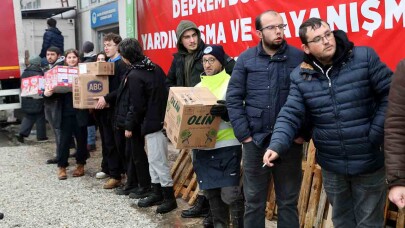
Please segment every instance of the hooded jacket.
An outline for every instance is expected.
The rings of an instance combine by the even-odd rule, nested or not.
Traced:
[[[184,20],[180,22],[176,31],[177,41],[177,46],[178,52],[174,54],[174,58],[173,60],[166,79],[166,85],[168,88],[172,86],[181,86],[192,87],[200,82],[200,74],[204,72],[203,66],[201,60],[202,60],[203,52],[206,46],[202,40],[200,31],[194,23],[190,21]],[[194,55],[194,59],[191,68],[191,72],[189,75],[189,83],[186,82],[184,70],[185,61],[185,57],[189,54],[187,50],[181,42],[181,38],[184,33],[190,29],[194,29],[197,33],[199,42],[198,43],[198,47]],[[225,59],[226,63],[224,67],[227,73],[231,76],[235,62],[232,58],[225,54]]]
[[[385,123],[385,140],[384,144],[385,154],[385,162],[387,181],[390,187],[395,186],[405,186],[405,114],[405,60],[402,60],[398,65],[394,75],[388,99],[388,105]]]
[[[384,156],[381,147],[383,141],[384,117],[387,105],[387,101],[392,72],[385,64],[381,62],[374,50],[368,47],[354,47],[343,31],[335,31],[334,36],[336,40],[336,52],[331,66],[323,66],[312,55],[306,55],[303,63],[291,73],[291,85],[287,101],[281,110],[277,119],[269,148],[283,156],[292,142],[295,134],[301,125],[303,115],[308,113],[313,129],[312,138],[317,149],[316,159],[322,168],[328,171],[344,175],[356,175],[374,172],[384,166]]]
[[[63,54],[64,50],[64,38],[61,34],[61,32],[58,28],[54,27],[51,27],[47,29],[46,30],[43,37],[43,42],[41,51],[40,56],[42,58],[46,57],[46,52],[49,47],[54,46],[60,49]]]

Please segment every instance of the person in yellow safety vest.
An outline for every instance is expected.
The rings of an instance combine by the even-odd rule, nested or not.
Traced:
[[[217,136],[215,148],[211,149],[193,149],[193,165],[196,173],[199,186],[204,192],[209,201],[213,219],[214,227],[229,227],[230,219],[234,227],[243,227],[244,203],[240,183],[240,167],[242,151],[241,145],[234,135],[233,129],[229,121],[228,112],[225,103],[226,92],[230,78],[230,75],[226,73],[223,66],[225,53],[223,47],[219,45],[209,45],[204,49],[202,61],[204,72],[201,76],[201,82],[195,87],[207,87],[218,99],[218,104],[213,106],[209,113],[222,119]]]

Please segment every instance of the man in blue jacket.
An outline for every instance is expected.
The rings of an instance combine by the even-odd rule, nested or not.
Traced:
[[[237,139],[243,143],[243,184],[246,203],[244,222],[245,227],[261,228],[265,226],[265,212],[269,182],[272,174],[275,183],[276,199],[278,207],[278,227],[299,227],[298,213],[297,206],[302,176],[301,171],[302,145],[303,139],[297,135],[296,142],[288,158],[280,160],[278,165],[275,169],[262,168],[262,158],[269,143],[276,117],[287,98],[290,84],[289,73],[303,60],[303,52],[287,44],[284,38],[284,30],[286,26],[280,14],[274,11],[265,11],[256,18],[256,31],[261,40],[258,45],[247,50],[240,55],[233,71],[228,87],[226,99],[230,119]]]
[[[40,57],[45,59],[48,48],[53,46],[59,48],[62,54],[64,51],[64,37],[63,37],[61,32],[56,26],[57,23],[55,19],[51,18],[50,17],[47,21],[48,28],[44,34],[43,39],[42,50],[41,48]]]
[[[316,160],[322,168],[323,184],[329,200],[333,207],[332,219],[335,227],[383,227],[384,219],[384,208],[386,196],[384,157],[382,146],[384,138],[384,119],[392,73],[386,65],[382,63],[373,49],[366,47],[355,47],[353,43],[349,41],[345,32],[339,30],[331,31],[330,26],[323,20],[316,18],[310,18],[300,26],[299,33],[305,55],[304,62],[291,73],[291,82],[289,96],[277,119],[269,148],[263,158],[263,162],[269,166],[277,167],[276,158],[288,156],[287,150],[292,142],[297,131],[301,125],[303,115],[308,113],[313,129],[312,138],[317,149]]]

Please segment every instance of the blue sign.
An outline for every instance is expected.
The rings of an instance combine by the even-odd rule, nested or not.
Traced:
[[[91,27],[94,28],[111,24],[116,23],[118,23],[118,2],[115,2],[108,4],[95,8],[91,10]]]

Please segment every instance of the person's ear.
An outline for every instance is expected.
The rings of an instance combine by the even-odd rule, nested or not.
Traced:
[[[301,47],[304,52],[309,55],[310,53],[310,52],[309,48],[307,44],[302,44]]]

